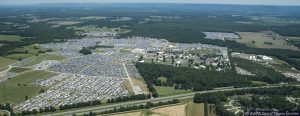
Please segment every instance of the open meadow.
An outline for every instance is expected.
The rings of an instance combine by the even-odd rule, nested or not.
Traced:
[[[43,71],[26,71],[16,75],[16,76],[0,84],[0,91],[1,89],[0,96],[0,103],[9,103],[16,104],[21,103],[21,102],[26,100],[26,98],[28,99],[37,95],[42,88],[42,87],[37,86],[31,84],[37,80],[41,79],[45,79],[55,75],[55,73]],[[6,100],[5,102],[5,98],[6,96]]]
[[[290,44],[283,39],[283,37],[275,33],[268,31],[264,31],[266,32],[236,32],[240,35],[241,39],[237,39],[236,41],[240,43],[245,44],[248,46],[258,48],[266,48],[270,49],[273,48],[282,49],[299,50],[298,48]]]

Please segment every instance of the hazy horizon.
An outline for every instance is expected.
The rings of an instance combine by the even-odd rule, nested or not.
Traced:
[[[102,1],[96,0],[0,0],[2,5],[21,5],[32,4],[51,3],[186,3],[205,4],[228,4],[247,5],[271,5],[290,6],[300,6],[300,0],[255,0],[242,0],[244,1],[238,0],[100,0]]]

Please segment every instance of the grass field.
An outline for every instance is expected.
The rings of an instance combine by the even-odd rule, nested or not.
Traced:
[[[129,95],[134,95],[135,94],[133,89],[129,81],[130,80],[125,80],[122,86],[124,88],[128,91]]]
[[[18,75],[0,84],[0,91],[1,89],[0,96],[0,103],[4,103],[4,96],[5,95],[6,95],[6,102],[13,103],[11,104],[16,104],[21,102],[25,100],[25,96],[29,96],[27,97],[30,98],[38,94],[38,93],[42,87],[31,85],[31,83],[39,79],[43,79],[48,78],[55,75],[55,73],[43,71],[29,71],[27,72],[21,73]],[[4,95],[4,91],[4,87],[5,89],[5,94]]]
[[[128,112],[125,113],[111,114],[113,116],[186,116],[186,110],[185,112],[186,104],[187,103],[181,103],[183,104],[179,104],[164,106],[148,109],[136,111]]]
[[[237,32],[241,37],[241,39],[237,39],[236,41],[240,43],[246,44],[247,46],[259,48],[273,48],[284,49],[299,50],[298,48],[286,42],[281,36],[269,31],[264,31],[266,32]]]
[[[31,70],[30,68],[22,68],[18,67],[14,67],[10,69],[9,72],[20,73]]]
[[[145,82],[143,78],[132,78],[132,82],[134,86],[139,86],[143,92],[147,93],[148,92],[149,92],[148,88],[146,87]]]
[[[170,87],[156,86],[155,88],[159,96],[167,96],[179,94],[189,93],[193,91],[189,90],[175,90],[174,87]]]
[[[113,21],[129,21],[133,19],[130,17],[119,17],[116,19],[110,20]]]
[[[88,16],[86,17],[80,17],[81,20],[97,20],[106,19],[106,17],[96,16]]]
[[[204,111],[204,103],[194,103],[193,101],[189,101],[187,104],[186,108],[186,112],[187,116],[205,116]],[[208,105],[208,109],[209,113],[208,111],[208,116],[215,116],[214,112],[214,108],[212,106],[214,105],[210,104]]]
[[[204,103],[198,104],[194,103],[192,101],[188,102],[186,109],[187,115],[188,116],[204,116]]]
[[[16,62],[17,61],[12,59],[1,57],[0,58],[0,69],[5,68],[7,66]]]
[[[0,41],[19,41],[23,39],[23,37],[15,35],[0,35]]]
[[[260,81],[251,81],[252,84],[260,86],[264,86],[268,84],[268,83]]]
[[[7,58],[18,60],[21,59],[25,59],[36,55],[33,54],[13,54],[5,56]]]

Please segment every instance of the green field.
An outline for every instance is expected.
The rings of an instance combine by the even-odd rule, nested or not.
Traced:
[[[295,50],[299,50],[298,48],[292,45],[285,41],[283,37],[275,33],[268,31],[264,31],[266,32],[236,32],[240,35],[241,39],[238,39],[236,40],[237,42],[245,44],[250,47],[261,48],[265,48],[272,49],[270,48],[286,49]]]
[[[15,35],[0,35],[0,41],[19,41],[23,39],[23,37]]]
[[[16,60],[10,59],[8,58],[0,57],[0,69],[1,69],[11,64],[16,62]]]
[[[22,59],[20,60],[24,59],[34,56],[34,54],[10,54],[12,55],[8,55],[4,57],[17,60],[19,60]]]
[[[22,68],[18,67],[14,67],[10,69],[9,72],[20,73],[31,70],[30,68]]]
[[[31,83],[39,79],[45,79],[55,75],[55,74],[51,72],[41,71],[28,71],[30,72],[21,73],[18,75],[0,84],[0,91],[1,89],[0,96],[0,103],[4,103],[5,102],[4,95],[7,95],[6,96],[6,102],[10,103],[15,104],[19,103],[25,100],[25,96],[28,96],[28,98],[34,97],[34,96],[38,94],[38,93],[42,87],[34,86],[36,85],[31,85]],[[5,89],[5,94],[4,93],[4,87]]]
[[[29,54],[37,54],[42,51],[43,52],[47,51],[47,49],[38,47],[38,46],[33,44],[33,45],[26,46],[15,49],[14,51],[19,52],[25,52],[23,53],[27,52]]]
[[[174,87],[167,87],[159,86],[155,86],[155,88],[159,96],[167,96],[179,94],[189,93],[193,91],[190,90],[175,90]]]

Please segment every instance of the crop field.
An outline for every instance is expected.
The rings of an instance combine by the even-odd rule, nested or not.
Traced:
[[[16,62],[16,60],[10,59],[8,58],[0,57],[0,69],[1,69],[7,66],[8,65],[12,64]]]
[[[29,71],[27,72],[21,73],[14,77],[13,77],[10,79],[1,84],[0,85],[0,91],[1,89],[0,98],[0,103],[4,103],[5,101],[5,97],[3,96],[6,96],[6,102],[8,102],[14,104],[21,103],[23,100],[24,102],[27,95],[28,99],[38,94],[38,93],[42,88],[38,86],[32,85],[33,82],[39,79],[43,79],[48,78],[56,74],[53,73],[44,71]],[[5,89],[5,93],[4,91]]]
[[[186,116],[186,111],[185,109],[187,104],[185,103],[181,104],[179,104],[164,106],[159,107],[155,108],[148,109],[144,110],[134,111],[125,113],[121,113],[113,115],[114,116]]]
[[[179,94],[189,93],[193,91],[189,90],[177,90],[173,87],[168,87],[156,86],[155,89],[156,89],[159,96],[167,96]]]
[[[186,106],[187,111],[186,112],[187,116],[205,116],[204,109],[204,103],[202,103],[198,104],[200,103],[194,103],[191,101],[190,100],[187,104],[187,108]],[[209,110],[208,115],[209,116],[215,116],[214,111],[214,107],[213,109],[212,107],[214,105],[209,104],[208,107],[208,112]],[[210,109],[210,107],[212,108],[212,109]]]
[[[259,48],[267,48],[272,49],[270,48],[286,49],[295,50],[299,50],[298,48],[286,42],[281,36],[274,33],[264,32],[236,32],[240,35],[241,39],[237,39],[236,41],[240,43],[246,44],[247,46]]]
[[[15,41],[19,41],[23,39],[23,37],[15,35],[0,35],[0,41],[13,41],[11,42]]]

